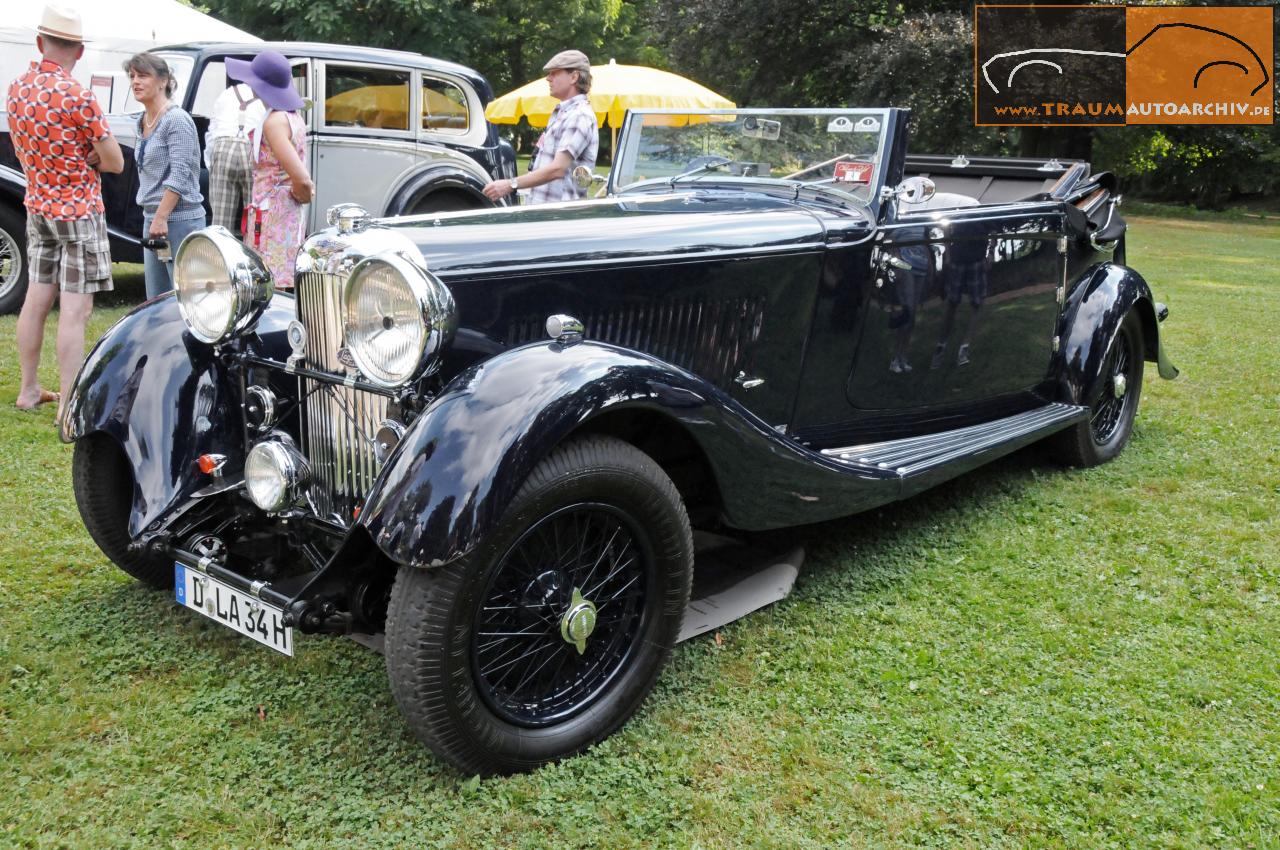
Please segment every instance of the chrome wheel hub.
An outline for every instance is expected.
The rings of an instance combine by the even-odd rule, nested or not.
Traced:
[[[1127,380],[1123,374],[1118,374],[1113,377],[1112,386],[1113,395],[1116,399],[1123,398],[1127,390]]]
[[[580,655],[585,652],[587,638],[591,635],[595,628],[597,620],[597,610],[594,604],[582,596],[580,589],[575,587],[569,607],[561,618],[561,636],[567,642],[575,646]]]

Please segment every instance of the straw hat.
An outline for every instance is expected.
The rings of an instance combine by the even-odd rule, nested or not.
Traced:
[[[82,24],[80,15],[75,9],[59,5],[50,4],[45,7],[41,22],[37,29],[37,33],[65,40],[80,43],[84,42]]]

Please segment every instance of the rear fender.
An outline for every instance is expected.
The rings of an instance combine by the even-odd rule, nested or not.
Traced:
[[[492,207],[493,203],[483,195],[484,182],[476,175],[457,167],[449,165],[439,165],[416,174],[397,189],[387,207],[387,215],[406,215],[421,200],[437,192],[444,191],[466,196],[475,200],[477,208]]]
[[[123,317],[93,347],[74,382],[62,425],[62,438],[69,443],[94,433],[107,434],[121,446],[133,467],[135,486],[128,531],[133,538],[209,481],[196,467],[196,458],[211,451],[228,456],[227,469],[243,468],[244,436],[239,388],[211,346],[195,339],[188,331],[173,296],[164,296],[146,302]],[[293,313],[292,300],[277,293],[258,325],[255,347],[263,355],[281,357],[289,355],[283,331]]]
[[[1144,359],[1157,363],[1160,376],[1167,379],[1176,378],[1178,371],[1166,356],[1161,343],[1154,299],[1147,283],[1138,273],[1122,265],[1106,263],[1093,270],[1086,280],[1074,288],[1069,298],[1059,328],[1060,347],[1058,380],[1059,400],[1075,404],[1091,405],[1102,388],[1100,378],[1107,352],[1125,317],[1133,309],[1142,321],[1145,344]]]
[[[722,519],[729,526],[745,529],[766,529],[833,518],[892,500],[899,493],[897,480],[875,471],[854,472],[782,436],[714,386],[674,366],[648,356],[603,343],[583,342],[575,344],[536,343],[507,351],[463,371],[410,427],[377,481],[358,519],[379,547],[394,562],[419,567],[441,566],[466,555],[493,529],[533,468],[568,436],[602,413],[628,410],[656,412],[687,432],[707,460],[722,498]]]

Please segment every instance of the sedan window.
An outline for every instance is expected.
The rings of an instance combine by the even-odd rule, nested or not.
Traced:
[[[457,86],[449,82],[424,76],[422,80],[422,129],[431,132],[454,134],[465,134],[469,128],[469,110],[465,92]]]
[[[410,110],[410,72],[404,71],[328,64],[326,71],[325,125],[331,127],[371,128],[408,131]]]

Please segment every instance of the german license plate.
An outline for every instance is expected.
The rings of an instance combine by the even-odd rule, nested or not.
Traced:
[[[288,656],[293,656],[292,628],[282,625],[283,611],[261,601],[195,569],[175,563],[175,594],[177,602]]]

